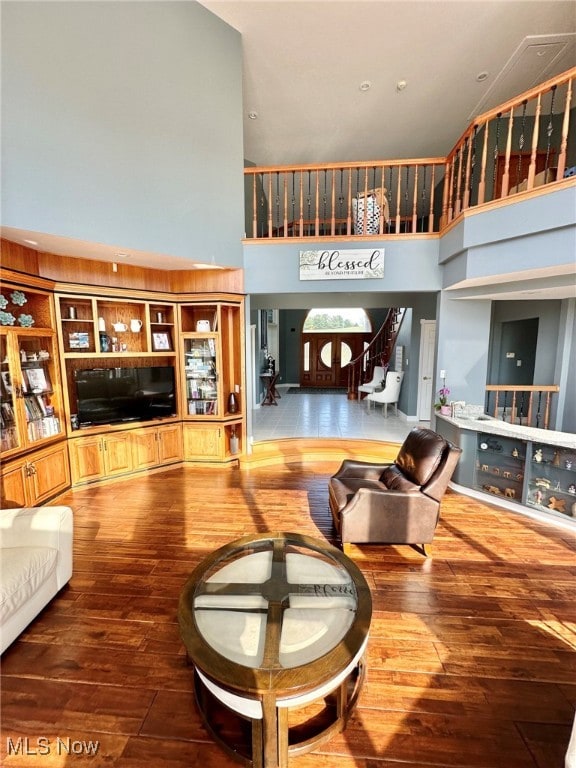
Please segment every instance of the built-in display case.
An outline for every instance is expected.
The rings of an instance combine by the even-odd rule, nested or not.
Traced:
[[[151,301],[140,301],[120,296],[109,296],[89,297],[84,295],[58,294],[56,307],[61,336],[63,356],[67,359],[110,357],[136,357],[147,354],[173,356],[175,348],[175,305],[167,302]]]
[[[10,507],[39,504],[70,485],[68,456],[65,441],[66,434],[58,353],[57,337],[54,327],[53,297],[47,290],[2,280],[0,295],[0,425],[2,466],[1,475],[1,490],[2,504]]]
[[[59,329],[60,347],[64,385],[63,395],[69,430],[73,437],[78,437],[78,393],[76,380],[79,372],[92,369],[125,371],[136,368],[173,367],[176,380],[178,376],[176,312],[175,304],[167,301],[134,299],[117,294],[112,295],[88,296],[84,294],[58,293],[56,297],[56,312]],[[75,455],[71,452],[72,461]]]
[[[243,450],[245,439],[245,408],[243,388],[244,375],[243,360],[243,300],[218,295],[209,300],[182,303],[179,308],[180,336],[182,360],[181,412],[184,422],[184,454],[186,460],[210,462],[235,461]]]
[[[576,450],[547,445],[543,443],[533,443],[531,461],[527,463],[526,469],[528,479],[526,501],[528,505],[537,509],[556,512],[576,519]]]
[[[55,293],[45,280],[33,277],[29,286],[18,285],[4,270],[0,306],[0,404],[2,461],[2,501],[14,507],[40,503],[71,485],[100,481],[185,461],[221,464],[237,461],[246,444],[244,389],[244,297],[233,294],[180,295],[139,291],[127,296],[123,290],[111,288],[99,295],[92,295],[87,288],[59,285]],[[85,406],[80,417],[79,402]],[[126,388],[137,382],[136,390]]]
[[[488,493],[512,500],[522,501],[525,475],[526,443],[515,439],[500,437],[484,433],[477,433],[477,447],[475,467],[476,475],[475,487]]]
[[[511,504],[519,509],[536,511],[544,517],[556,518],[576,527],[576,437],[571,434],[510,424],[484,415],[478,418],[437,417],[435,427],[437,431],[462,449],[462,454],[453,476],[453,482],[464,491],[468,488],[504,506]]]
[[[52,327],[52,308],[50,295],[43,292],[3,284],[0,315],[0,390],[1,442],[3,457],[7,458],[20,452],[47,443],[64,436],[60,376],[57,355],[56,335]]]
[[[221,379],[219,372],[220,367],[218,361],[216,352],[217,338],[216,334],[204,335],[195,338],[187,338],[183,339],[184,363],[184,368],[186,383],[186,390],[187,414],[191,416],[218,416],[219,403],[220,397],[219,386]]]

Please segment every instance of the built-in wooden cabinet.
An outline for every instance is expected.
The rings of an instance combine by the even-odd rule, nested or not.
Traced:
[[[13,280],[13,274],[4,271],[0,303],[0,398],[2,465],[2,499],[19,505],[39,503],[74,485],[113,478],[184,461],[209,463],[231,463],[237,460],[246,444],[244,377],[244,297],[228,294],[182,295],[138,291],[130,295],[114,287],[98,295],[62,284],[56,287],[39,278],[31,278],[28,286]],[[158,368],[173,370],[171,394],[152,416],[125,418],[126,424],[105,421],[81,423],[78,417],[79,380],[103,374],[119,379],[142,367],[159,376]],[[149,397],[152,385],[142,389],[143,371],[139,371],[139,391]]]
[[[229,462],[237,460],[242,448],[242,424],[239,420],[237,423],[205,424],[184,424],[183,428],[184,446],[184,455],[188,461],[199,462]]]
[[[111,477],[131,472],[133,468],[131,444],[129,432],[115,432],[110,434],[94,435],[72,439],[69,444],[72,477],[73,485]]]
[[[240,297],[233,301],[224,296],[215,296],[211,301],[203,300],[182,303],[179,307],[180,349],[183,364],[181,370],[181,401],[180,408],[184,422],[184,458],[189,461],[234,461],[243,449],[245,441],[245,407],[243,349],[244,344],[243,327],[243,301]]]
[[[139,300],[117,295],[89,297],[79,294],[57,294],[56,308],[64,357],[70,359],[112,357],[116,359],[135,357],[148,354],[172,356],[174,352],[175,334],[175,304],[166,302]]]
[[[182,443],[182,427],[179,422],[160,426],[143,427],[100,433],[102,434],[73,437],[69,442],[72,481],[74,485],[115,477],[182,461],[183,456]]]
[[[177,334],[175,304],[167,301],[138,300],[114,294],[110,296],[88,296],[80,294],[59,293],[56,297],[56,310],[59,333],[65,408],[70,432],[78,428],[78,415],[76,378],[79,371],[100,369],[105,370],[128,370],[141,367],[170,367],[174,369],[174,378],[178,376],[179,364],[176,347]],[[176,416],[177,402],[175,397],[173,411]]]
[[[134,466],[139,469],[150,468],[181,461],[183,457],[183,448],[182,425],[177,423],[143,429],[136,429],[130,432],[132,446]]]
[[[61,442],[56,445],[42,449],[24,457],[18,458],[3,464],[2,471],[2,506],[16,507],[25,506],[34,506],[66,490],[70,485],[71,479],[67,446],[65,442]]]
[[[39,504],[69,487],[70,479],[59,363],[57,337],[54,322],[53,294],[35,285],[27,285],[5,279],[3,274],[0,290],[0,425],[2,464],[1,475],[1,490],[2,504],[13,507]]]
[[[2,457],[6,459],[19,454],[23,451],[43,446],[64,437],[63,414],[56,334],[53,325],[53,312],[52,297],[46,292],[4,282],[1,284],[0,315],[0,417]]]

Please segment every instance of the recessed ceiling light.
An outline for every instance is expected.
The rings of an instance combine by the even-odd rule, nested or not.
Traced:
[[[367,80],[363,81],[358,88],[362,91],[368,91],[371,87],[371,82]]]
[[[116,256],[116,258],[122,258],[124,259],[131,258],[131,255],[126,253],[117,253]]]
[[[23,242],[28,244],[31,245],[38,245],[38,242],[34,240],[28,239],[24,239]]]
[[[403,91],[407,86],[407,81],[405,80],[399,80],[396,85],[396,90],[399,92]]]
[[[255,111],[250,111],[248,114],[248,118],[252,120],[256,120],[258,117],[258,113]]]
[[[487,71],[482,71],[476,76],[476,80],[479,82],[483,82],[484,81],[488,78],[489,74]]]

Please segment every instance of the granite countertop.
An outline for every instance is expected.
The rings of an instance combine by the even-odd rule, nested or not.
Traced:
[[[465,430],[480,432],[557,446],[576,450],[576,434],[530,427],[513,424],[485,415],[479,418],[453,417],[437,414],[436,417]]]

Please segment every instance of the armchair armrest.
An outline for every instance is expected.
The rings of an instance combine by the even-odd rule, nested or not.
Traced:
[[[366,543],[406,543],[423,544],[432,541],[439,516],[439,504],[417,490],[407,492],[386,490],[359,489],[347,506],[341,511],[339,531],[342,542]]]

